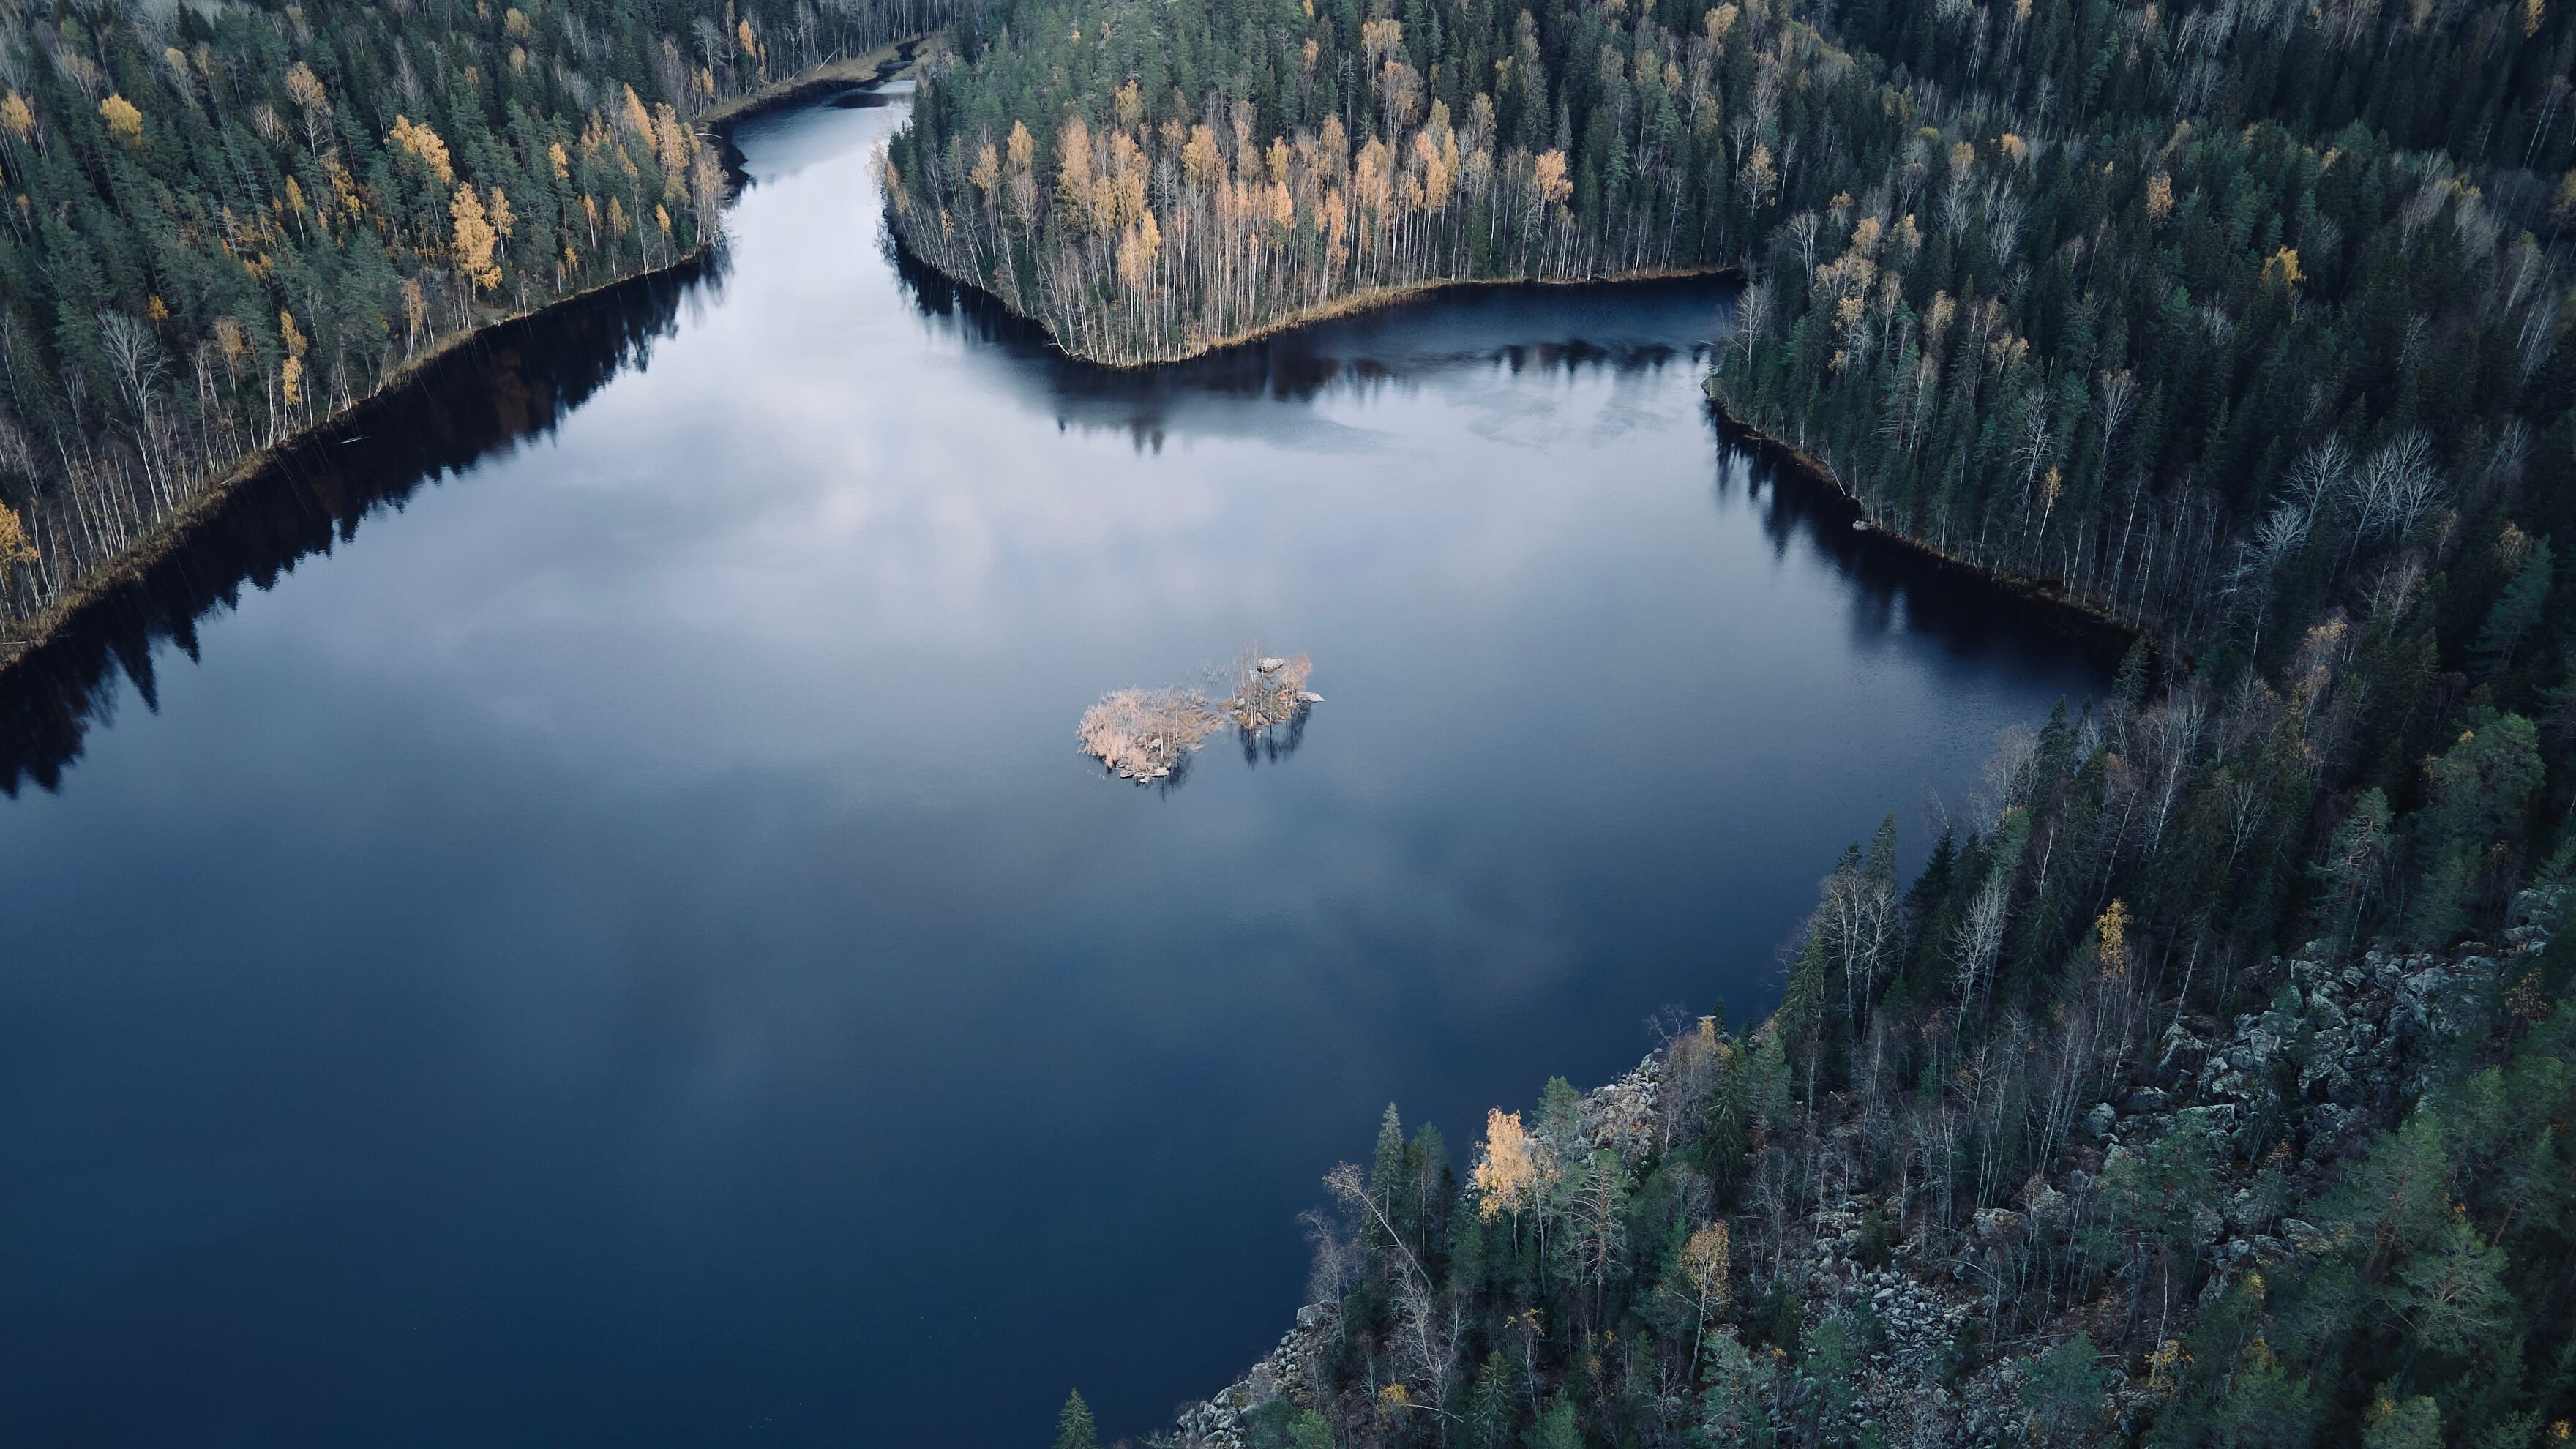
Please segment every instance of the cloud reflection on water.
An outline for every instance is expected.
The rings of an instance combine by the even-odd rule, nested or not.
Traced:
[[[241,493],[219,528],[75,630],[1,713],[21,779],[69,780],[0,811],[0,908],[15,930],[0,1016],[1,1271],[23,1306],[0,1399],[94,1415],[102,1373],[151,1378],[127,1439],[294,1438],[323,1384],[379,1439],[439,1422],[567,1441],[723,1438],[757,1411],[813,1442],[1023,1442],[1074,1381],[1126,1432],[1268,1346],[1303,1276],[1293,1216],[1391,1098],[1458,1135],[1556,1072],[1588,1080],[1636,1059],[1638,1017],[1667,999],[1759,1006],[1779,942],[1837,849],[1927,782],[1964,778],[1995,727],[2095,685],[2100,666],[2012,601],[1850,528],[1838,500],[1723,449],[1694,384],[1722,286],[1462,293],[1147,374],[1088,370],[880,264],[863,156],[891,112],[829,109],[754,127],[734,270],[496,348],[381,437]],[[1103,787],[1074,750],[1073,721],[1111,685],[1171,677],[1259,636],[1312,650],[1331,722],[1232,752],[1212,739],[1186,792]],[[160,713],[95,730],[125,670]]]

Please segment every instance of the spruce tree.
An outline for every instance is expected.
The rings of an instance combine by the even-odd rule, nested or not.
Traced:
[[[1096,1428],[1092,1413],[1078,1391],[1072,1391],[1060,1412],[1054,1449],[1099,1449]]]

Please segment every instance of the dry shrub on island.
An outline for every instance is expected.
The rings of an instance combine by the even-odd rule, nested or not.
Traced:
[[[1288,721],[1309,704],[1321,702],[1321,696],[1308,693],[1306,686],[1312,675],[1312,660],[1303,651],[1284,658],[1260,656],[1257,649],[1240,654],[1221,678],[1221,685],[1231,692],[1217,707],[1240,728],[1256,732]]]
[[[1140,783],[1172,780],[1210,733],[1229,723],[1246,732],[1258,732],[1288,721],[1322,697],[1305,689],[1313,671],[1310,658],[1302,653],[1285,658],[1261,656],[1257,650],[1246,652],[1216,678],[1228,696],[1214,703],[1200,690],[1177,687],[1115,690],[1085,712],[1077,731],[1081,752],[1100,761],[1116,777]]]
[[[1132,689],[1115,690],[1085,712],[1077,731],[1082,751],[1102,762],[1114,775],[1140,782],[1167,778],[1224,720],[1195,692],[1176,688]]]

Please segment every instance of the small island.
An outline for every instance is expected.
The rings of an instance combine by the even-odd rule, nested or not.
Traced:
[[[1076,731],[1081,752],[1101,762],[1114,777],[1141,784],[1173,781],[1209,735],[1229,724],[1249,736],[1292,721],[1323,698],[1307,688],[1313,672],[1309,655],[1269,656],[1255,649],[1244,652],[1228,667],[1212,672],[1209,687],[1128,688],[1112,691],[1085,712]]]

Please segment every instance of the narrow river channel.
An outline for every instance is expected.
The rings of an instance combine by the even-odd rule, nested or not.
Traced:
[[[1451,295],[1147,377],[1083,369],[898,267],[883,247],[865,156],[902,109],[822,106],[749,124],[737,138],[752,176],[721,274],[629,292],[508,344],[260,496],[1,703],[17,788],[0,821],[0,1419],[27,1443],[1035,1445],[1078,1385],[1112,1433],[1141,1434],[1266,1351],[1305,1296],[1300,1212],[1336,1159],[1365,1157],[1386,1103],[1439,1124],[1461,1163],[1488,1105],[1527,1105],[1551,1073],[1595,1082],[1636,1062],[1658,1006],[1767,1008],[1787,940],[1838,852],[1894,809],[1919,861],[1928,793],[1959,799],[1999,729],[2101,689],[2109,661],[1996,592],[1921,568],[1822,499],[1724,449],[1697,389],[1727,293],[1716,283]],[[1312,653],[1319,704],[1293,741],[1213,740],[1174,789],[1116,784],[1074,751],[1077,718],[1108,689],[1184,682],[1251,645]]]

